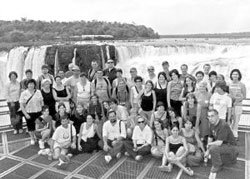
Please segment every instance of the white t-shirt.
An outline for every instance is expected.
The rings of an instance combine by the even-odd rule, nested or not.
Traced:
[[[57,127],[52,137],[52,138],[55,142],[54,147],[63,145],[67,143],[71,143],[71,128],[72,130],[72,136],[75,136],[76,135],[76,131],[75,128],[72,124],[68,124],[68,126],[69,127],[65,128],[61,125],[62,126]],[[71,125],[72,127],[72,128],[70,127]]]
[[[222,119],[226,119],[227,108],[231,108],[232,106],[232,100],[228,95],[226,92],[224,95],[217,94],[219,93],[214,93],[211,98],[210,100],[210,104],[212,104],[214,109],[216,109],[217,110],[219,114],[219,118]]]
[[[118,120],[117,121],[115,124],[116,125],[112,125],[110,121],[109,120],[105,122],[103,126],[103,137],[107,137],[110,140],[114,140],[118,138],[119,137],[127,138],[126,137],[126,130],[125,125],[122,121]]]
[[[136,140],[137,142],[137,144],[144,144],[146,143],[151,144],[152,142],[152,138],[153,136],[151,128],[147,125],[145,126],[143,130],[142,131],[138,125],[136,126],[135,126],[132,137],[132,140]]]
[[[85,123],[87,122],[83,123],[82,138],[81,139],[86,142],[87,142],[88,137],[89,138],[93,138],[95,135],[95,133],[94,124],[90,125],[92,126],[87,129],[86,126],[87,123]]]

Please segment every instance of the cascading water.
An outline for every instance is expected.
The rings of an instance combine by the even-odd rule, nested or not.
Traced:
[[[241,71],[243,75],[242,82],[246,84],[248,90],[250,87],[250,67],[248,59],[250,59],[250,45],[240,44],[242,45],[225,45],[207,44],[203,44],[179,45],[181,44],[174,45],[156,46],[141,44],[124,44],[120,45],[116,45],[116,49],[118,53],[118,57],[119,63],[116,65],[124,70],[125,77],[129,75],[129,70],[131,67],[135,67],[138,69],[139,75],[143,76],[147,76],[147,66],[152,65],[154,66],[157,72],[163,71],[161,65],[162,61],[167,60],[170,65],[170,69],[176,69],[180,70],[181,64],[187,64],[189,67],[189,72],[193,74],[197,71],[202,69],[203,65],[207,63],[211,64],[213,70],[224,75],[227,81],[231,81],[229,77],[231,69],[237,68]],[[246,96],[250,96],[249,91]]]
[[[106,47],[106,51],[107,59],[111,59],[110,58],[109,46],[107,45]]]
[[[8,52],[3,51],[1,52],[0,53],[0,87],[1,85],[0,94],[0,100],[1,98],[4,94],[4,86],[6,82],[7,77],[6,66],[8,58]]]

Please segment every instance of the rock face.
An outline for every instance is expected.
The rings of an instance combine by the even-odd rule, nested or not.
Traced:
[[[91,61],[96,60],[102,68],[105,63],[109,57],[117,62],[116,51],[115,47],[116,46],[103,44],[104,45],[89,44],[85,44],[87,45],[53,45],[47,48],[45,59],[45,63],[49,65],[51,68],[51,74],[54,74],[55,61],[56,51],[58,51],[58,55],[59,69],[61,69],[65,71],[65,73],[68,69],[68,64],[72,62],[72,60],[74,57],[74,50],[76,49],[75,59],[76,63],[80,68],[81,71],[87,72],[88,70],[91,66]]]

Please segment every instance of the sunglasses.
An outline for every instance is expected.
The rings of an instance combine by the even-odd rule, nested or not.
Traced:
[[[145,122],[143,121],[138,121],[138,124],[143,123]]]
[[[136,83],[143,82],[141,81],[136,81]]]

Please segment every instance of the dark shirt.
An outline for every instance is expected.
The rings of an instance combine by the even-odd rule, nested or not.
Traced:
[[[210,137],[213,137],[215,141],[216,140],[220,140],[223,141],[223,144],[227,144],[236,145],[236,142],[233,134],[231,129],[227,123],[223,120],[220,120],[218,124],[216,126],[212,125],[210,127]]]
[[[104,70],[104,76],[107,76],[110,82],[110,84],[112,84],[114,79],[117,78],[116,73],[116,68],[112,68],[110,71],[108,67],[107,69]]]

